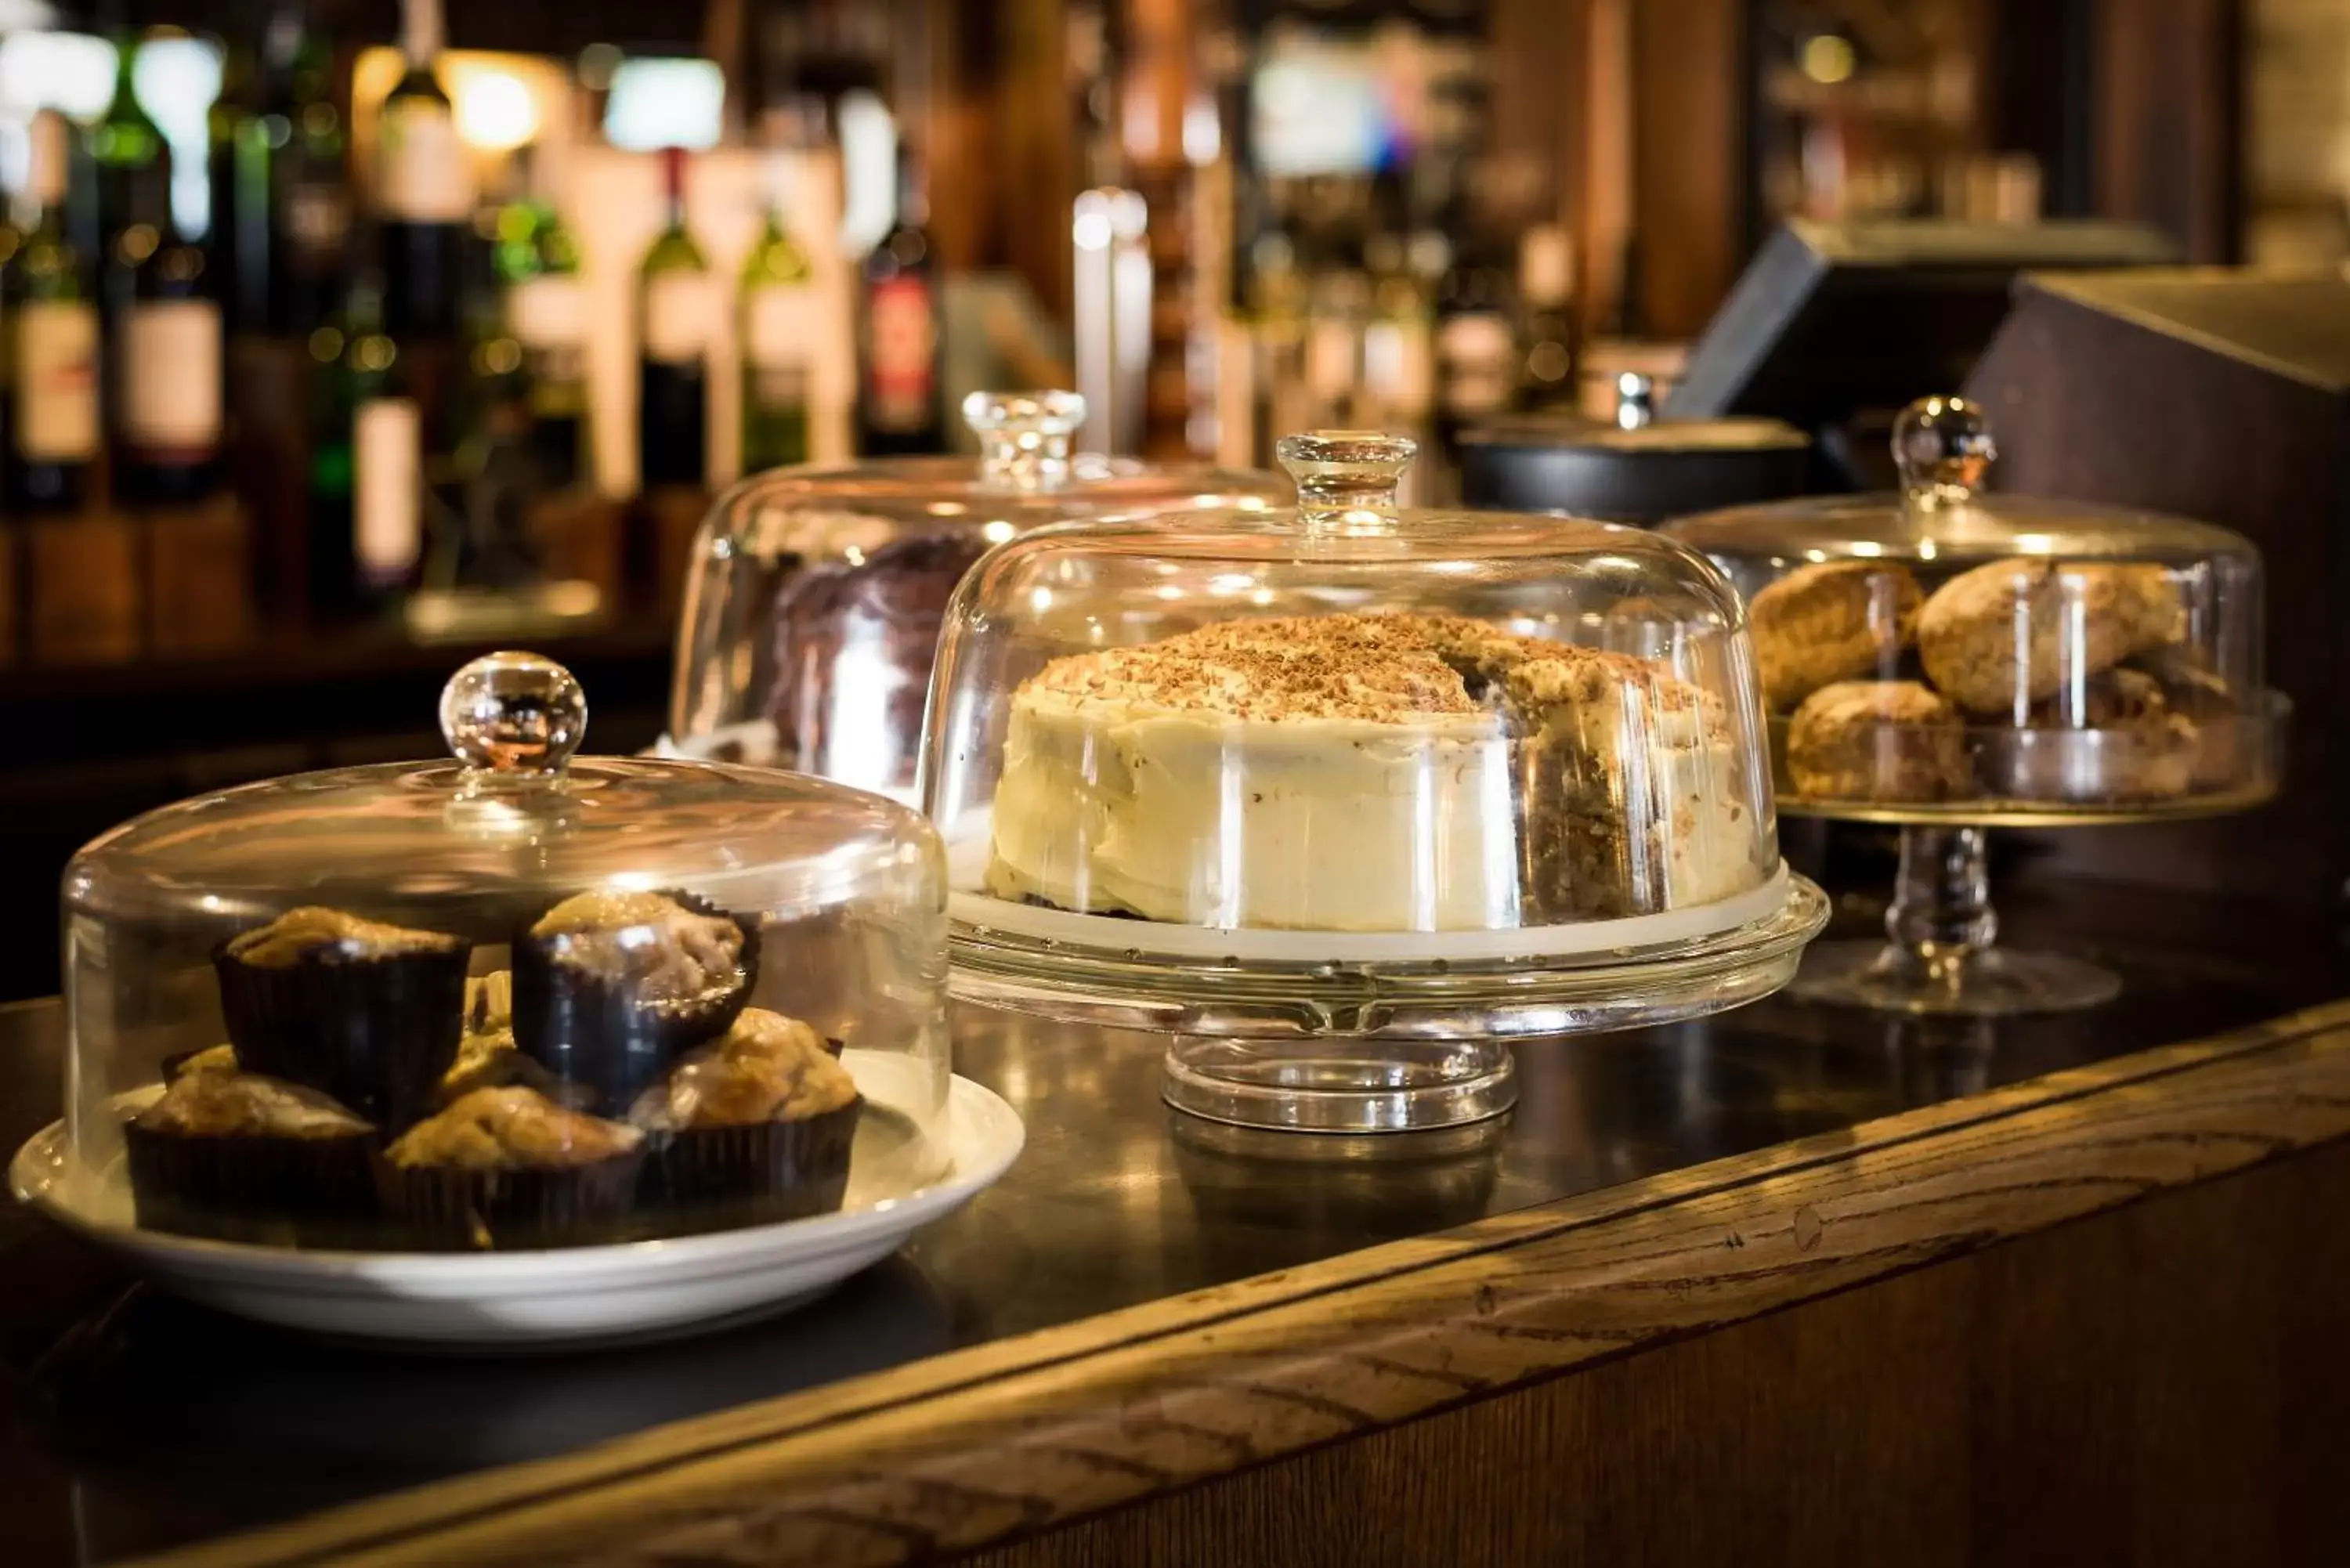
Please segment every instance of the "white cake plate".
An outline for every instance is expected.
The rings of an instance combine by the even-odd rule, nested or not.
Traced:
[[[9,1174],[17,1199],[130,1261],[162,1288],[227,1313],[295,1328],[361,1338],[461,1346],[547,1347],[680,1331],[802,1303],[895,1251],[914,1231],[953,1212],[1003,1173],[1021,1151],[1025,1133],[1017,1114],[995,1094],[964,1078],[953,1077],[941,1125],[949,1163],[932,1183],[822,1217],[676,1239],[543,1251],[467,1254],[311,1251],[228,1243],[142,1230],[130,1222],[119,1162],[98,1180],[78,1179],[62,1123],[52,1123],[16,1152]]]

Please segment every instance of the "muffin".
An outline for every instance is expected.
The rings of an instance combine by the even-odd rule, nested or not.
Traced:
[[[1963,719],[1949,700],[1915,681],[1846,681],[1824,687],[1805,700],[1789,723],[1785,762],[1793,796],[1825,800],[1918,804],[1960,798],[1970,793]]]
[[[376,1186],[383,1213],[405,1244],[437,1250],[516,1249],[587,1244],[620,1239],[625,1233],[643,1157],[643,1136],[637,1129],[567,1108],[525,1085],[474,1089],[396,1139],[375,1162]]]
[[[224,1044],[204,1049],[182,1053],[164,1058],[162,1064],[164,1077],[167,1083],[192,1073],[235,1073],[241,1070],[234,1046]]]
[[[648,1197],[675,1215],[682,1230],[712,1230],[798,1219],[838,1209],[845,1192],[856,1127],[863,1104],[854,1081],[816,1031],[799,1020],[749,1008],[721,1041],[691,1056],[639,1100],[629,1119],[653,1140]]]
[[[261,1075],[195,1064],[192,1057],[160,1098],[125,1124],[123,1132],[138,1221],[142,1228],[226,1241],[325,1245],[345,1242],[373,1210],[369,1163],[376,1129],[325,1094]]]
[[[1917,638],[1926,673],[1936,688],[1970,712],[2027,722],[2030,705],[2053,696],[2062,686],[2103,672],[2125,658],[2177,642],[2184,631],[2184,610],[2176,587],[2159,566],[2068,563],[2013,558],[1980,566],[1948,581],[1929,598],[1918,618]]]
[[[456,1054],[462,1030],[469,943],[458,937],[380,923],[332,909],[303,906],[229,940],[214,958],[228,1035],[244,1069],[322,1091],[387,1130],[396,1131],[431,1111],[434,1088]]]
[[[1902,651],[1913,643],[1922,595],[1915,577],[1902,566],[1856,558],[1800,567],[1758,591],[1748,607],[1765,701],[1773,711],[1790,711],[1819,688],[1840,680],[1892,676]]]
[[[477,1089],[525,1085],[560,1103],[569,1104],[585,1096],[562,1084],[549,1070],[517,1049],[511,1030],[503,1028],[488,1033],[468,1032],[450,1069],[443,1075],[436,1090],[436,1105],[443,1109]]]
[[[564,1082],[588,1090],[592,1107],[608,1116],[621,1114],[688,1049],[723,1034],[743,1010],[756,979],[758,952],[756,928],[689,893],[598,890],[565,899],[513,939],[512,1022],[517,1046]]]
[[[465,985],[464,1031],[470,1035],[512,1031],[512,974],[503,970],[467,979]]]
[[[2196,753],[2189,774],[2189,787],[2199,792],[2236,788],[2260,760],[2246,753],[2259,743],[2246,720],[2248,716],[2233,688],[2221,677],[2202,667],[2186,649],[2169,646],[2133,660],[2134,666],[2155,680],[2169,710],[2194,724],[2197,733]]]
[[[2146,802],[2178,796],[2189,789],[2200,750],[2198,725],[2172,708],[2159,681],[2139,670],[2114,669],[2085,681],[2076,702],[2069,692],[2033,706],[2027,724],[1988,742],[1981,765],[1986,790],[2012,799],[2077,804]]]

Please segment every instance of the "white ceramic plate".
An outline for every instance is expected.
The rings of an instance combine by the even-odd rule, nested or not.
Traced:
[[[952,1212],[1003,1174],[1020,1152],[1025,1135],[1018,1115],[993,1092],[959,1076],[951,1080],[942,1127],[948,1168],[931,1185],[831,1215],[706,1235],[595,1247],[479,1254],[299,1251],[219,1242],[142,1230],[124,1221],[122,1194],[74,1179],[62,1122],[50,1125],[16,1152],[9,1175],[16,1198],[135,1262],[160,1286],[220,1310],[278,1324],[341,1335],[447,1345],[547,1346],[671,1332],[803,1302],[896,1251],[915,1231]]]

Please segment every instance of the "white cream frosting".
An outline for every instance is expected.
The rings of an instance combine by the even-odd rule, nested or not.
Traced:
[[[1164,643],[1064,659],[1014,695],[995,799],[986,889],[994,896],[1201,925],[1363,931],[1494,929],[1575,913],[1534,913],[1563,875],[1604,884],[1589,896],[1617,914],[1713,901],[1760,884],[1759,833],[1717,706],[1654,665],[1528,640],[1447,617],[1343,617],[1228,624]],[[1504,669],[1513,716],[1470,693],[1461,668]],[[1578,853],[1544,864],[1536,842],[1567,843],[1565,813],[1575,817]]]

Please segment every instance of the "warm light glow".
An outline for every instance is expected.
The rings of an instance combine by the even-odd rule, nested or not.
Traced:
[[[1835,85],[1850,79],[1857,65],[1856,52],[1849,40],[1837,34],[1821,33],[1804,41],[1800,52],[1800,67],[1805,76],[1822,85]]]
[[[112,95],[116,54],[111,45],[100,37],[61,32],[18,32],[0,40],[0,106],[28,119],[38,108],[53,108],[82,122],[93,120],[103,113]]]
[[[628,58],[614,70],[606,108],[605,132],[611,144],[625,151],[651,151],[673,146],[700,151],[717,145],[722,130],[725,78],[714,61],[693,58]]]
[[[454,97],[455,118],[461,138],[474,147],[495,151],[510,151],[530,140],[539,127],[538,109],[528,85],[504,69],[487,68],[466,74],[459,82]]]

